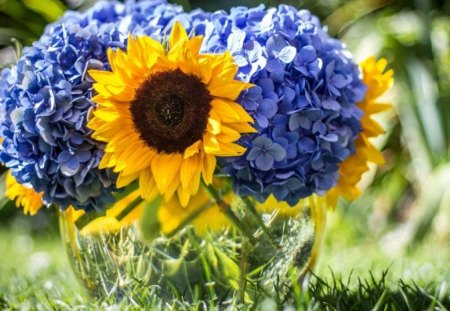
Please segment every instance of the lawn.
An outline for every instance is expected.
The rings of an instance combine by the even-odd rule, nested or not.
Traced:
[[[361,220],[355,214],[355,210],[359,206],[350,206],[348,210],[342,208],[330,214],[328,232],[318,267],[310,278],[310,282],[298,290],[293,292],[291,299],[283,306],[279,306],[273,301],[267,300],[260,304],[256,309],[273,310],[277,308],[284,310],[450,310],[450,252],[445,240],[438,240],[434,234],[415,247],[410,247],[405,251],[400,250],[401,233],[397,232],[386,234],[382,239],[376,239],[365,230]],[[7,310],[80,310],[98,309],[113,310],[151,308],[162,307],[151,297],[143,297],[138,301],[129,298],[120,302],[112,299],[102,302],[92,300],[85,294],[72,273],[55,225],[51,225],[36,234],[29,229],[28,220],[19,216],[12,224],[3,226],[0,230],[0,270],[0,308]],[[200,306],[183,307],[176,305],[174,309],[199,310]]]

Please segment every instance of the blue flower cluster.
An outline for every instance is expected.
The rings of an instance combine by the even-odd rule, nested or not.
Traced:
[[[330,37],[317,18],[307,11],[284,5],[274,8],[266,9],[262,6],[250,9],[243,7],[232,8],[230,14],[220,11],[212,14],[208,25],[204,28],[205,42],[202,50],[209,52],[230,51],[239,66],[238,78],[256,85],[242,94],[239,101],[253,117],[258,132],[252,136],[243,138],[242,142],[248,149],[245,154],[224,163],[224,170],[233,177],[235,191],[240,195],[250,195],[263,202],[271,193],[280,201],[285,201],[292,205],[314,193],[323,194],[336,184],[338,176],[338,164],[354,153],[354,141],[361,130],[360,120],[362,113],[355,104],[363,99],[366,89],[359,76],[358,66],[352,61],[351,56],[340,41]]]
[[[12,169],[12,173],[20,183],[31,184],[37,192],[44,192],[44,204],[58,204],[63,210],[70,205],[87,210],[100,209],[113,200],[112,193],[115,188],[116,175],[110,170],[100,170],[98,166],[103,154],[103,146],[89,138],[90,131],[86,126],[89,112],[95,104],[91,101],[92,93],[92,81],[86,73],[91,68],[108,69],[106,50],[110,47],[125,48],[127,36],[129,32],[149,35],[158,39],[167,32],[177,17],[188,23],[193,19],[183,12],[181,6],[171,5],[162,0],[137,2],[129,1],[125,5],[115,1],[101,1],[85,13],[67,12],[61,20],[47,27],[42,37],[30,47],[24,49],[23,55],[14,68],[3,70],[0,87],[0,136],[4,139],[0,151],[0,161]],[[198,14],[198,19],[203,19],[202,14]]]
[[[239,67],[237,78],[256,85],[244,92],[237,101],[253,116],[258,133],[243,137],[241,141],[248,149],[245,155],[222,162],[225,171],[233,177],[235,191],[240,195],[250,195],[262,201],[272,194],[279,200],[294,205],[301,199],[314,193],[323,194],[336,183],[338,176],[338,164],[354,152],[354,141],[361,130],[361,112],[355,104],[364,97],[365,87],[359,77],[358,68],[341,42],[330,37],[317,18],[308,11],[282,5],[277,8],[266,9],[262,6],[250,9],[243,7],[233,8],[229,14],[223,11],[208,14],[198,9],[186,14],[180,6],[168,4],[165,0],[128,1],[124,4],[114,1],[101,1],[85,13],[68,12],[61,20],[48,26],[43,36],[25,51],[16,66],[2,71],[0,85],[0,136],[3,140],[0,150],[0,161],[5,163],[19,182],[30,184],[39,192],[44,192],[44,203],[58,205],[63,209],[70,205],[87,210],[101,209],[112,200],[116,177],[112,171],[98,169],[104,146],[89,138],[90,132],[86,125],[92,107],[92,81],[86,73],[90,68],[109,69],[106,54],[108,47],[125,49],[128,34],[145,34],[159,40],[169,33],[174,21],[180,21],[188,31],[206,37],[201,51],[211,53],[230,51]]]

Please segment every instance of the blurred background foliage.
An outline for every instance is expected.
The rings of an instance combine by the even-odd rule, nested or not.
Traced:
[[[362,182],[362,186],[371,185],[358,200],[352,203],[342,202],[335,212],[329,215],[329,232],[320,271],[325,271],[328,264],[336,271],[351,271],[360,263],[365,265],[363,269],[368,270],[367,263],[377,257],[383,258],[384,269],[398,256],[405,254],[431,260],[440,254],[445,257],[442,263],[444,270],[449,271],[450,219],[450,1],[442,0],[306,0],[302,1],[278,0],[176,0],[171,1],[183,5],[187,10],[199,7],[208,10],[226,9],[238,5],[255,6],[263,3],[269,6],[276,6],[281,2],[308,9],[318,16],[328,28],[331,35],[341,38],[359,61],[372,54],[387,58],[395,72],[396,86],[385,98],[396,105],[392,112],[381,115],[380,120],[388,129],[386,135],[377,142],[383,148],[387,161],[386,165],[367,174]],[[18,49],[31,43],[38,38],[47,24],[56,19],[67,9],[85,9],[94,1],[74,0],[70,1],[50,0],[0,0],[0,65],[4,66],[15,62]],[[41,212],[35,219],[26,218],[8,202],[0,212],[1,227],[12,226],[40,232],[56,232],[57,224],[50,220],[48,211]]]

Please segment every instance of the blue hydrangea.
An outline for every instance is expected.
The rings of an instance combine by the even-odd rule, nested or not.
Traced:
[[[244,155],[224,162],[224,170],[233,177],[234,189],[240,195],[250,195],[262,201],[272,194],[280,201],[286,201],[292,205],[312,194],[322,194],[335,185],[338,177],[338,164],[355,152],[354,141],[361,130],[360,120],[362,113],[355,104],[364,97],[365,87],[360,78],[358,66],[354,62],[342,42],[329,36],[326,29],[320,25],[319,19],[307,11],[284,5],[266,10],[263,5],[256,8],[239,7],[231,9],[229,14],[223,11],[213,13],[201,30],[205,37],[203,52],[217,52],[230,51],[239,67],[238,78],[256,85],[241,95],[238,102],[253,116],[258,133],[240,140],[248,149]]]
[[[164,0],[155,1],[101,2],[85,13],[68,12],[58,23],[49,25],[41,39],[27,49],[15,67],[3,71],[0,87],[0,134],[4,140],[0,150],[0,160],[10,167],[19,182],[32,184],[37,191],[43,191],[46,204],[54,203],[65,209],[70,204],[87,210],[103,208],[105,203],[110,201],[116,177],[111,171],[98,169],[103,146],[90,139],[86,122],[92,107],[92,82],[86,73],[89,68],[109,69],[106,57],[106,48],[125,48],[127,34],[146,34],[159,39],[169,33],[174,21],[180,21],[188,31],[206,36],[202,51],[212,53],[230,50],[239,68],[237,79],[253,82],[255,86],[242,94],[238,101],[255,118],[258,134],[241,138],[241,143],[249,148],[244,155],[223,163],[225,171],[233,176],[235,191],[241,195],[251,195],[262,201],[272,193],[278,199],[294,204],[300,199],[315,193],[322,194],[335,184],[338,174],[338,164],[354,152],[354,141],[360,130],[361,113],[354,104],[364,97],[365,88],[360,79],[358,69],[340,41],[330,38],[315,16],[306,11],[283,5],[276,9],[238,7],[226,12],[205,13],[199,9],[186,14],[179,6],[167,4]]]
[[[70,205],[87,210],[104,208],[105,204],[112,201],[112,193],[115,188],[116,175],[109,170],[100,170],[98,166],[103,153],[103,146],[89,138],[90,132],[86,125],[90,110],[93,108],[92,95],[92,81],[86,73],[90,69],[109,69],[105,52],[109,48],[125,48],[128,33],[137,34],[146,34],[158,39],[168,33],[176,18],[190,29],[207,17],[202,11],[196,11],[186,15],[180,6],[167,4],[165,0],[128,2],[124,5],[116,1],[101,1],[85,13],[68,12],[57,22],[48,26],[41,38],[30,47],[24,49],[23,55],[15,66],[2,72],[2,85],[0,85],[0,111],[2,115],[0,126],[0,135],[4,139],[0,151],[0,161],[5,163],[19,182],[30,184],[39,192],[44,192],[44,204],[58,204],[63,210]]]

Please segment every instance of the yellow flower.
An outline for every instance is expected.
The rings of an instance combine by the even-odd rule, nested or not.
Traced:
[[[344,161],[340,166],[339,172],[340,176],[337,185],[327,193],[327,198],[330,206],[335,207],[339,195],[349,200],[355,199],[361,193],[358,184],[363,174],[369,170],[368,162],[372,162],[380,165],[384,163],[384,158],[382,154],[368,139],[379,136],[384,133],[384,129],[379,123],[372,119],[373,114],[391,109],[391,104],[377,102],[377,98],[391,88],[394,82],[392,69],[385,72],[387,62],[384,58],[377,61],[374,57],[370,57],[361,63],[364,84],[368,87],[365,97],[357,106],[364,112],[361,120],[362,126],[362,131],[355,142],[356,152]]]
[[[210,197],[204,189],[200,188],[196,195],[192,197],[190,204],[186,207],[181,206],[179,200],[175,197],[159,206],[157,215],[160,229],[163,234],[168,235],[185,225],[192,224],[197,234],[202,235],[209,231],[216,232],[230,226],[231,223],[225,213],[220,209],[219,205],[213,202]],[[83,227],[80,232],[83,235],[90,235],[98,233],[115,233],[134,224],[141,218],[145,203],[138,199],[140,195],[139,191],[135,191],[124,198],[120,200],[111,208],[107,210],[105,216],[98,217]],[[74,210],[71,206],[65,211],[67,220],[75,223],[80,217],[84,215],[84,211],[80,210]],[[126,210],[134,202],[139,202],[132,208],[131,212],[123,214]],[[233,195],[231,193],[223,199],[229,203]]]
[[[256,131],[248,123],[254,121],[243,108],[235,102],[240,93],[253,85],[234,79],[238,68],[229,52],[215,55],[198,53],[204,39],[199,36],[190,39],[180,24],[176,22],[170,35],[167,52],[164,45],[146,36],[133,38],[129,35],[127,52],[108,50],[108,58],[113,72],[91,70],[89,73],[96,82],[93,87],[98,94],[93,98],[97,106],[88,125],[93,131],[92,138],[106,143],[105,154],[100,164],[100,168],[113,168],[118,174],[117,187],[123,187],[138,179],[140,193],[145,200],[151,201],[159,194],[163,194],[166,201],[170,201],[176,192],[182,206],[187,206],[191,197],[198,192],[201,177],[206,184],[211,184],[216,164],[216,156],[237,156],[245,152],[245,148],[236,143],[242,134]]]
[[[43,193],[38,193],[30,186],[19,184],[9,170],[6,174],[6,196],[11,200],[15,202],[17,208],[23,207],[24,214],[29,214],[33,216],[43,207],[43,200],[42,202]]]
[[[198,235],[203,235],[207,232],[216,232],[221,230],[230,226],[231,222],[224,212],[217,203],[212,200],[210,195],[202,188],[200,188],[196,195],[192,197],[190,204],[184,208],[178,200],[174,198],[160,206],[158,213],[158,218],[162,233],[167,235],[173,232],[178,228],[183,225],[185,221],[192,217],[191,223]],[[226,203],[230,204],[232,200],[233,195],[230,191],[230,195],[225,195],[223,199]]]
[[[83,227],[80,232],[83,235],[89,235],[97,233],[114,233],[119,231],[123,228],[126,228],[132,225],[138,220],[142,213],[144,206],[144,202],[140,200],[136,201],[139,197],[139,192],[137,191],[131,193],[124,198],[116,202],[113,207],[107,210],[105,216],[101,216],[96,218]],[[71,206],[66,212],[74,216],[71,220],[76,221],[85,213],[81,210],[76,211]],[[136,206],[133,205],[133,207],[130,212],[126,212],[123,216],[122,214],[133,202],[137,202]]]
[[[298,217],[301,213],[303,211],[308,207],[308,200],[300,200],[295,206],[291,207],[287,202],[283,201],[279,202],[273,195],[270,195],[265,202],[256,204],[256,209],[259,213],[264,214],[269,214],[276,213],[276,217],[287,218],[294,218]]]

